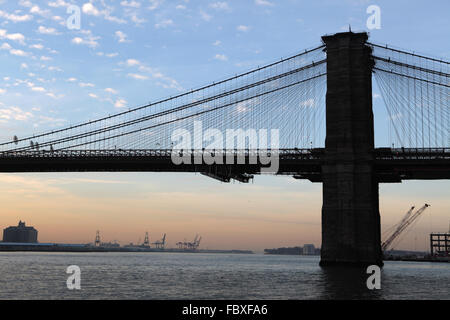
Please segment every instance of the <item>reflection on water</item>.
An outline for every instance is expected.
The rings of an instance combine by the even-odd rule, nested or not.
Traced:
[[[210,254],[152,253],[0,253],[0,299],[255,299],[449,299],[450,267],[446,263],[386,262],[381,275],[381,290],[367,290],[366,283],[368,276],[364,269],[319,268],[319,257],[293,256]],[[78,265],[81,269],[81,291],[69,291],[66,286],[66,268],[70,265]]]
[[[321,292],[320,299],[334,300],[339,299],[381,299],[382,297],[380,290],[369,290],[366,284],[367,280],[370,275],[366,273],[366,269],[364,268],[353,267],[349,268],[333,267],[321,267],[322,271]]]

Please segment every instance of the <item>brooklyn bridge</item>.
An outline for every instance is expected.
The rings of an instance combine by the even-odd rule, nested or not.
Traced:
[[[119,113],[67,127],[24,137],[11,136],[11,140],[0,143],[0,172],[96,172],[100,171],[145,172],[198,172],[224,182],[235,180],[246,183],[255,175],[264,173],[265,164],[251,162],[252,156],[260,151],[247,143],[245,148],[212,148],[203,141],[188,150],[176,150],[173,146],[172,133],[178,129],[195,131],[194,122],[201,121],[204,130],[214,128],[224,132],[229,129],[279,129],[279,144],[266,147],[264,152],[277,157],[279,165],[276,175],[287,175],[323,184],[322,231],[321,265],[383,265],[380,236],[379,183],[399,183],[405,180],[450,179],[450,62],[370,42],[367,33],[344,32],[322,37],[322,43],[316,47],[241,74],[174,96]],[[375,149],[372,79],[376,80],[388,115],[395,144]],[[193,160],[206,152],[214,155],[219,153],[240,161],[209,164]],[[175,152],[191,158],[190,163],[176,164],[171,159]]]

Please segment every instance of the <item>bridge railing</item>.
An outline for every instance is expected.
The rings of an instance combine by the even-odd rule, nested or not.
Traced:
[[[175,153],[180,156],[196,157],[200,157],[206,154],[210,155],[214,157],[220,156],[249,157],[257,157],[262,155],[269,156],[278,156],[282,158],[320,159],[323,149],[304,149],[294,148],[292,149],[233,149],[235,150],[225,149],[220,150],[214,149],[204,149],[198,150],[194,149],[186,150],[162,149],[117,149],[95,150],[58,150],[50,151],[46,150],[34,151],[10,151],[0,152],[0,158],[83,158],[87,157],[91,158],[102,157],[141,157],[170,158]]]
[[[439,159],[450,159],[450,148],[376,148],[375,153],[376,159],[381,160],[416,160]]]

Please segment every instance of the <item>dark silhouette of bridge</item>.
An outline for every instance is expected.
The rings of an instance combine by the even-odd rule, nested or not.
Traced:
[[[278,159],[279,163],[276,174],[323,183],[322,234],[321,265],[349,264],[354,265],[382,264],[378,184],[414,179],[450,179],[449,112],[450,62],[368,42],[368,34],[347,32],[323,37],[323,44],[315,48],[233,77],[172,97],[92,121],[22,138],[14,136],[12,140],[0,144],[0,172],[92,172],[96,171],[199,172],[224,182],[234,179],[246,183],[256,174],[261,174],[269,164],[251,161],[262,152]],[[196,134],[195,122],[202,122],[202,131],[215,128],[222,131],[244,129],[280,129],[279,143],[275,146],[271,137],[264,147],[254,145],[248,135],[241,148],[212,144],[210,139],[194,138],[191,148],[174,149],[172,133],[183,128]],[[372,103],[372,76],[377,80],[389,117],[393,145],[386,148],[375,148]],[[223,157],[234,161],[208,164],[201,160],[205,154]],[[183,156],[190,161],[175,165],[173,155]]]

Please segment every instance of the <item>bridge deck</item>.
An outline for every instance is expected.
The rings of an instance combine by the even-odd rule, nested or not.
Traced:
[[[150,172],[196,172],[232,178],[241,175],[261,174],[261,168],[268,167],[259,163],[259,150],[232,150],[209,152],[209,154],[224,157],[224,164],[217,164],[207,165],[202,160],[203,150],[191,150],[182,154],[191,158],[191,163],[177,165],[173,163],[171,156],[175,151],[166,149],[158,150],[69,150],[4,152],[0,153],[0,172]],[[374,150],[373,162],[379,182],[397,182],[410,179],[450,179],[450,149],[446,148],[420,149],[400,149],[378,148]],[[273,157],[278,156],[279,162],[278,175],[291,175],[299,179],[308,179],[314,182],[321,182],[321,166],[327,161],[324,148],[316,149],[291,149],[269,150],[269,155]],[[251,158],[258,159],[257,163],[251,164]],[[225,157],[233,159],[233,163],[228,162]]]

